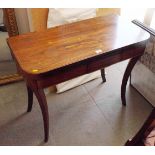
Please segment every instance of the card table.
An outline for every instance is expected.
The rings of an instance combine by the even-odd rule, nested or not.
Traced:
[[[42,31],[23,34],[17,36],[11,37],[7,40],[13,56],[17,64],[17,68],[20,73],[24,78],[26,82],[28,94],[28,107],[27,111],[30,112],[32,108],[33,102],[33,93],[35,94],[38,100],[42,113],[44,125],[45,142],[47,142],[49,137],[49,118],[47,102],[45,97],[44,88],[63,82],[82,75],[87,74],[92,72],[125,60],[130,59],[124,74],[121,87],[121,93],[122,105],[126,105],[125,95],[127,82],[133,68],[136,63],[143,54],[147,42],[150,36],[147,32],[131,22],[125,21],[118,16],[114,15],[110,15],[102,17],[97,17],[73,23],[59,26]]]

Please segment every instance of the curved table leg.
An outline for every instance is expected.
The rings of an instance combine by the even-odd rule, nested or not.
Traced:
[[[105,71],[104,67],[103,69],[100,70],[101,72],[102,81],[105,82],[106,82]]]
[[[125,105],[126,105],[126,95],[125,97],[126,91],[126,87],[128,79],[131,74],[131,72],[136,63],[139,59],[141,56],[137,56],[137,57],[132,58],[129,62],[125,71],[122,82],[121,89],[121,94],[122,104]]]
[[[45,93],[44,95],[44,90],[42,89],[34,89],[34,92],[38,100],[42,113],[44,125],[44,131],[45,137],[44,141],[47,142],[49,137],[49,119],[48,108]]]
[[[27,85],[28,99],[28,105],[27,112],[30,112],[32,110],[33,100],[33,92],[31,88]]]

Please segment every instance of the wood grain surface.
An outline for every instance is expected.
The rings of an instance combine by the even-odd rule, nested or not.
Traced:
[[[106,16],[104,17],[98,17],[86,20],[49,29],[44,31],[29,33],[9,38],[8,42],[13,53],[16,59],[23,71],[29,74],[38,74],[43,73],[71,64],[102,54],[106,53],[110,51],[136,43],[148,39],[149,35],[135,26],[134,24],[130,23],[126,23],[121,21],[118,16]]]

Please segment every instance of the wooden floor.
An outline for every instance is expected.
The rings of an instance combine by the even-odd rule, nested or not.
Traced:
[[[50,118],[50,136],[48,144],[43,142],[43,123],[40,109],[36,97],[34,100],[35,104],[31,113],[26,113],[27,103],[27,96],[25,84],[24,82],[20,82],[0,87],[0,145],[103,145],[124,145],[127,139],[131,138],[135,134],[151,111],[152,109],[151,105],[138,93],[134,89],[129,86],[127,88],[127,107],[122,107],[120,95],[120,86],[126,62],[123,62],[106,68],[107,76],[107,82],[103,84],[101,78],[92,81],[61,94],[49,93],[46,94],[48,103]]]

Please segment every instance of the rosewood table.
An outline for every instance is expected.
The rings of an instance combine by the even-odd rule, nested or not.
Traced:
[[[130,22],[124,21],[118,16],[110,15],[111,16],[98,17],[74,23],[64,25],[38,32],[34,32],[12,37],[8,39],[8,43],[14,57],[17,63],[18,69],[23,76],[26,82],[28,93],[28,112],[30,112],[32,108],[33,100],[33,93],[35,94],[38,100],[42,113],[44,124],[45,142],[49,141],[48,140],[49,134],[49,119],[48,108],[46,98],[43,89],[52,85],[95,71],[116,63],[127,59],[131,59],[128,64],[122,81],[121,92],[122,104],[126,106],[125,94],[127,81],[133,68],[137,61],[143,53],[145,48],[146,43],[150,36],[147,32]]]

